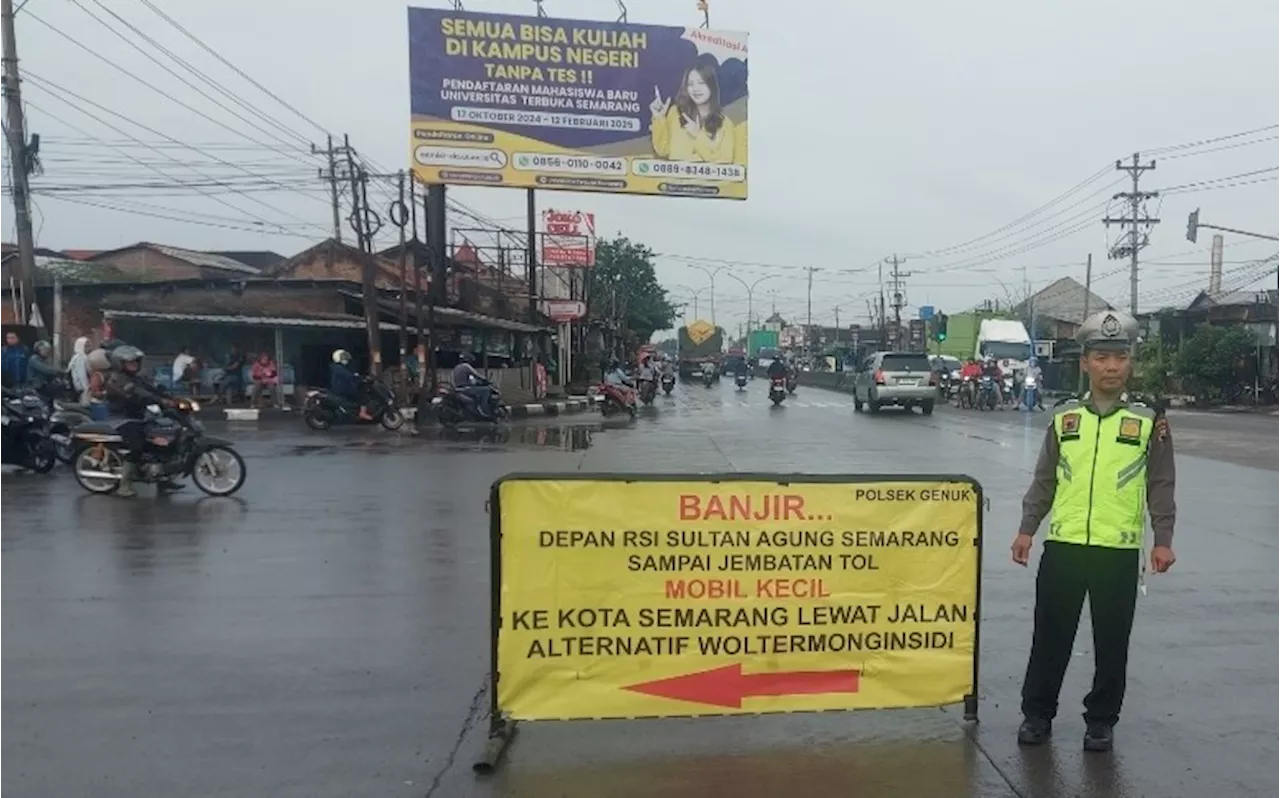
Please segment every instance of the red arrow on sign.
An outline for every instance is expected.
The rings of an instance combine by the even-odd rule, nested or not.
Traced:
[[[659,697],[723,707],[741,708],[743,699],[749,697],[843,693],[858,692],[860,672],[856,670],[812,671],[796,671],[775,673],[743,674],[741,663],[708,670],[631,685],[623,689]]]

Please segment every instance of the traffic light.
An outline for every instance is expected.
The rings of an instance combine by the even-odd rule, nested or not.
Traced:
[[[1189,214],[1187,226],[1186,238],[1189,242],[1196,243],[1197,239],[1197,232],[1199,224],[1199,217],[1200,209],[1198,208]]]
[[[948,318],[946,314],[938,313],[933,317],[934,327],[934,336],[936,341],[941,342],[947,340],[947,326]]]

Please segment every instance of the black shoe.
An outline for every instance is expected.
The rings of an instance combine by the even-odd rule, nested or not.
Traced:
[[[1088,722],[1083,741],[1083,747],[1085,751],[1100,752],[1110,752],[1113,747],[1114,736],[1112,726],[1102,722]]]
[[[166,479],[157,483],[157,488],[162,491],[171,492],[181,490],[185,488],[185,484],[171,479]]]
[[[1050,720],[1029,717],[1024,719],[1018,730],[1017,737],[1018,743],[1022,745],[1042,745],[1050,740],[1052,732],[1052,725]]]

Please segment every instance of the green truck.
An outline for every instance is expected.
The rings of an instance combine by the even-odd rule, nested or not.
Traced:
[[[779,333],[773,330],[752,330],[748,336],[747,351],[747,357],[751,360],[756,360],[761,349],[770,349],[774,350],[778,349]]]

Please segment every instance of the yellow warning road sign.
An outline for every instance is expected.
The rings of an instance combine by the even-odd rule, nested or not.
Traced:
[[[975,699],[980,545],[981,487],[967,477],[826,477],[574,476],[509,476],[496,485],[495,554],[500,575],[495,590],[497,709],[513,720],[695,715],[943,705]]]

